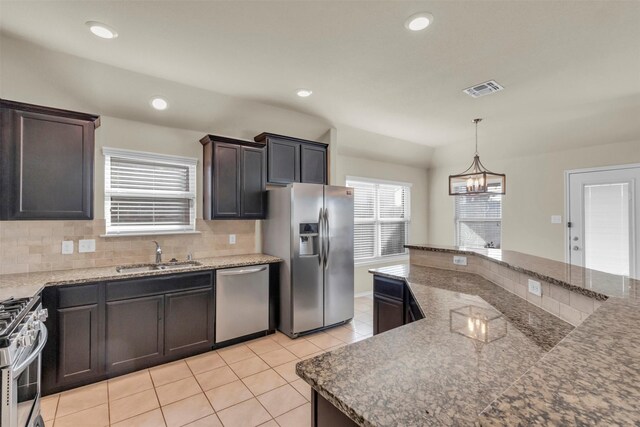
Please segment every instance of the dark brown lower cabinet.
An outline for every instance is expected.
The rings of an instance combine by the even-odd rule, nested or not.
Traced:
[[[42,394],[46,395],[103,380],[137,370],[172,361],[211,350],[215,341],[215,294],[214,271],[200,271],[78,285],[45,287],[42,296],[43,306],[48,309],[49,317],[46,322],[49,338],[43,352],[42,367]],[[261,334],[273,333],[277,321],[272,314],[277,312],[278,265],[274,263],[270,269],[270,327]]]
[[[106,302],[106,370],[108,374],[128,372],[161,362],[164,357],[163,345],[164,331],[163,323],[164,295],[153,296]]]
[[[58,375],[57,381],[62,384],[72,384],[86,379],[90,379],[100,374],[99,363],[98,338],[99,327],[98,312],[98,304],[58,309],[57,314],[59,330]]]
[[[332,404],[315,391],[312,388],[312,427],[354,427],[358,425]]]
[[[403,281],[380,276],[374,274],[374,335],[384,332],[414,321],[424,318],[421,310],[406,283]]]
[[[166,296],[165,303],[165,354],[169,356],[178,356],[200,350],[206,350],[211,347],[214,337],[214,302],[213,289],[198,290],[173,293]]]
[[[373,293],[374,299],[374,335],[378,334],[397,327],[404,324],[405,311],[404,304],[404,282],[380,276],[374,275]]]
[[[42,385],[43,395],[57,392],[210,350],[214,343],[214,323],[215,315],[214,292],[214,271],[175,274],[84,285],[46,287],[43,293],[43,305],[51,313],[46,325],[50,336],[43,352],[42,373]]]
[[[402,300],[396,300],[396,299],[374,294],[374,335],[390,330],[403,325],[404,323],[404,305]]]

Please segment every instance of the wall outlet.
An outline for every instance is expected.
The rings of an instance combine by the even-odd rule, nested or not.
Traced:
[[[551,223],[554,224],[561,224],[562,222],[562,216],[560,215],[552,215],[551,218]]]
[[[229,237],[229,244],[233,244],[232,245],[236,244],[236,235],[234,234],[230,234]]]
[[[95,243],[95,239],[86,239],[82,240],[79,240],[79,244],[78,249],[79,253],[82,253],[95,252],[96,248]]]
[[[74,242],[72,241],[63,241],[61,247],[61,253],[64,254],[73,254],[74,250]]]
[[[528,279],[528,292],[538,296],[542,296],[542,290],[540,282],[530,279]]]
[[[467,257],[463,256],[454,256],[453,259],[453,263],[456,265],[466,266],[467,264]]]

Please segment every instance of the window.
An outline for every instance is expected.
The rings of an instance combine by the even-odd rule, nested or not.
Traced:
[[[407,242],[410,220],[410,184],[377,181],[364,178],[348,178],[346,185],[354,188],[354,261],[365,262],[392,256],[403,255],[407,252],[404,246]]]
[[[103,151],[105,158],[105,215],[107,235],[129,235],[195,232],[196,169],[197,159],[109,148],[105,147]]]
[[[494,194],[483,194],[479,195],[463,195],[455,196],[455,215],[456,237],[456,245],[473,248],[491,247],[500,248],[501,242],[502,196]]]

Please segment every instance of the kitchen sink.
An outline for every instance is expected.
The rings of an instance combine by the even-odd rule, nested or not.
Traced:
[[[139,264],[119,266],[116,267],[116,271],[119,273],[136,273],[152,271],[171,270],[181,269],[186,268],[203,265],[197,261],[185,261],[183,262],[171,262],[156,264]]]

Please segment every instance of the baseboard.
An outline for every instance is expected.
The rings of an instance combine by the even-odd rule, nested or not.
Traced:
[[[373,292],[371,291],[364,291],[366,292],[362,292],[354,294],[354,298],[362,297],[367,296],[372,296]]]

